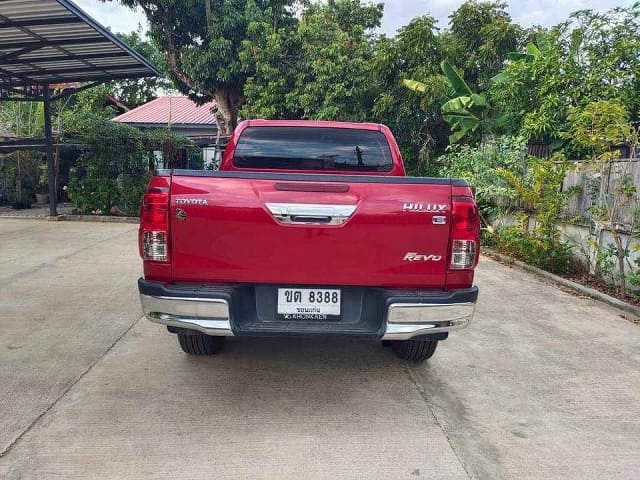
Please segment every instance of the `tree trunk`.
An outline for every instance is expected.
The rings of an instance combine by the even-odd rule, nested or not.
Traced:
[[[158,14],[148,3],[139,3],[148,18],[158,18],[164,35],[166,56],[168,70],[172,75],[172,79],[182,84],[188,90],[212,97],[216,103],[217,108],[215,113],[221,135],[230,135],[236,127],[238,119],[238,111],[242,102],[242,89],[239,85],[220,88],[213,91],[205,89],[183,70],[180,59],[179,51],[177,50],[172,32],[171,20],[167,10],[161,10]],[[205,13],[208,24],[212,16],[210,0],[205,0]]]
[[[241,99],[241,95],[239,90],[234,88],[225,88],[214,91],[213,95],[216,105],[216,116],[219,128],[222,135],[230,135],[236,127],[238,122],[238,111],[240,107]]]
[[[211,17],[211,5],[210,0],[204,0],[205,6],[205,10],[207,25],[209,25]]]
[[[612,221],[611,225],[612,227],[611,235],[612,234],[617,251],[617,256],[618,266],[620,278],[619,289],[621,294],[626,295],[627,291],[626,285],[625,262],[625,257],[624,248],[622,240],[620,233],[615,231],[615,225]]]

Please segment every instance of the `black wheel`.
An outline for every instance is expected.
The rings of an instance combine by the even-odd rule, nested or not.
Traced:
[[[192,334],[178,333],[179,344],[184,352],[191,355],[211,355],[219,352],[223,347],[227,337],[219,337],[200,334]]]
[[[409,340],[405,341],[392,341],[392,350],[396,356],[402,359],[417,362],[422,362],[432,357],[435,352],[438,342],[433,340]]]

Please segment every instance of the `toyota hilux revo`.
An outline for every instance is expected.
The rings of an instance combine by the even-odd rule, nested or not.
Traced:
[[[214,354],[222,348],[228,336],[346,336],[379,339],[404,360],[422,361],[432,356],[439,341],[446,339],[450,331],[466,327],[472,319],[479,290],[472,284],[479,253],[479,214],[470,187],[464,179],[408,177],[396,141],[388,128],[378,124],[336,122],[251,120],[242,122],[231,137],[218,170],[159,170],[149,183],[141,208],[139,246],[145,273],[138,283],[143,311],[149,320],[167,326],[178,338],[181,348],[188,354]]]

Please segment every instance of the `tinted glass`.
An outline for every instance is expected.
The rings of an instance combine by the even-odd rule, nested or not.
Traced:
[[[390,149],[386,139],[380,131],[334,128],[294,127],[251,127],[244,130],[239,139],[235,152],[233,162],[235,167],[254,168],[304,170],[357,171],[382,172],[391,171],[392,161]]]

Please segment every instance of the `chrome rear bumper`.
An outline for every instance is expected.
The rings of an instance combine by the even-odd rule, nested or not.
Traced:
[[[467,327],[473,317],[475,308],[475,302],[465,302],[463,303],[441,304],[409,303],[396,303],[389,305],[386,317],[386,327],[382,340],[407,340],[415,336],[447,332]]]
[[[406,340],[420,336],[439,335],[466,327],[473,318],[478,290],[475,288],[448,292],[418,292],[374,289],[382,298],[380,307],[376,309],[373,317],[361,318],[378,318],[365,336],[397,341]],[[251,333],[242,330],[237,317],[232,322],[232,313],[237,306],[257,303],[254,297],[249,301],[233,294],[235,287],[198,285],[186,286],[165,285],[141,279],[139,283],[142,308],[144,314],[150,321],[171,327],[188,329],[214,336],[234,336],[234,326],[237,335],[246,335]],[[276,335],[305,334],[330,334],[337,335],[352,334],[338,322],[330,322],[331,331],[316,330],[295,331],[300,324],[269,322],[273,328],[267,333]]]
[[[169,297],[140,294],[143,313],[150,321],[169,326],[194,330],[213,336],[233,336],[230,320],[230,312],[228,300],[223,299],[176,297]]]

